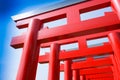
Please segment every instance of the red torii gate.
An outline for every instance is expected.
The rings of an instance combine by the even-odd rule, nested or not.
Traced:
[[[80,76],[84,76],[84,77],[91,74],[95,79],[95,76],[94,75],[102,73],[110,73],[110,75],[113,75],[111,73],[113,73],[112,68],[111,70],[112,62],[111,58],[106,58],[94,60],[90,58],[90,59],[85,60],[87,61],[77,62],[71,63],[71,61],[69,60],[65,61],[65,63],[63,64],[61,64],[60,69],[60,71],[64,71],[65,77],[64,79],[67,80],[71,80],[69,78],[73,79],[72,78],[72,72],[73,70],[73,75],[74,79],[72,80],[88,80],[86,79],[90,77],[85,78],[81,79],[83,78],[80,79]],[[103,77],[102,75],[101,78]]]
[[[114,56],[110,57],[112,58],[113,70],[114,80],[120,80],[120,53],[120,33],[119,35],[120,29],[120,0],[90,0],[77,4],[72,4],[72,5],[46,12],[40,14],[34,15],[27,17],[15,19],[17,28],[27,28],[28,26],[28,32],[22,35],[13,38],[11,44],[11,46],[15,48],[19,48],[23,47],[23,51],[21,60],[16,80],[35,80],[37,66],[38,62],[41,63],[45,63],[49,62],[49,80],[59,80],[60,66],[60,60],[64,60],[66,64],[67,64],[65,68],[66,72],[65,77],[67,77],[69,77],[64,79],[66,80],[70,80],[73,78],[69,78],[71,75],[68,70],[70,69],[69,65],[75,66],[72,69],[82,67],[78,65],[75,65],[78,63],[73,63],[69,62],[69,58],[71,60],[73,59],[91,56],[96,55],[100,55],[104,54],[109,53]],[[104,16],[88,20],[82,21],[79,19],[79,15],[86,12],[106,7],[110,6],[113,8],[114,12],[106,12]],[[67,17],[67,24],[65,25],[50,29],[43,29],[43,23],[63,18]],[[109,39],[109,43],[105,43],[103,46],[99,46],[90,48],[87,47],[86,41],[92,39],[100,38],[102,37],[108,37]],[[72,43],[74,42],[78,42],[79,46],[79,50],[67,51],[60,51],[60,45],[65,44]],[[51,47],[51,51],[49,55],[45,55],[39,56],[39,48],[42,47],[47,47],[49,46]],[[77,72],[73,70],[73,74],[79,74],[79,71]],[[105,78],[104,80],[110,80],[109,78]],[[100,80],[98,79],[91,79],[94,80]],[[101,74],[102,75],[106,76],[107,75]],[[76,76],[76,75],[72,75],[74,76]],[[82,62],[77,62],[80,63]],[[87,65],[86,63],[85,66]]]

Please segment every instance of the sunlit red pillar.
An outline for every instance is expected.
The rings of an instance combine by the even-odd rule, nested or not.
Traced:
[[[59,80],[60,71],[60,67],[59,54],[60,46],[58,44],[54,43],[52,44],[51,45],[51,52],[49,56],[49,73],[48,80]]]
[[[120,20],[120,0],[111,0],[111,3],[114,10],[117,14],[119,17]]]
[[[28,27],[28,31],[26,35],[26,38],[25,38],[23,50],[21,60],[19,67],[19,68],[16,80],[35,80],[36,71],[37,67],[37,63],[39,54],[39,47],[37,43],[37,34],[39,29],[42,28],[42,24],[40,20],[36,19],[35,19],[31,20],[31,21]]]
[[[116,62],[119,69],[119,73],[120,71],[120,34],[116,32],[113,32],[108,35],[108,36],[112,47],[114,52],[114,57]]]
[[[86,79],[85,75],[80,75],[80,80],[86,80]]]
[[[79,70],[75,69],[74,71],[73,69],[73,80],[80,80],[80,75]]]
[[[64,63],[64,80],[72,80],[72,71],[71,67],[72,61],[70,60],[65,60]]]

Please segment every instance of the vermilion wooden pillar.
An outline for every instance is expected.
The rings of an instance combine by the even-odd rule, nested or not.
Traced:
[[[86,80],[86,76],[84,75],[80,75],[80,80]]]
[[[72,71],[71,67],[72,61],[71,60],[68,60],[64,61],[64,80],[72,80]]]
[[[120,71],[120,34],[116,32],[113,32],[108,35],[108,36],[113,49],[114,53],[114,58],[113,59],[115,60],[113,60],[115,71],[116,74],[118,78],[119,78],[120,73],[119,75]],[[116,71],[117,70],[119,71]],[[119,79],[118,79],[118,80],[119,80]]]
[[[80,80],[80,77],[79,70],[75,69],[74,71],[73,69],[73,80]]]
[[[113,66],[111,67],[113,71],[114,79],[115,80],[120,80],[120,75],[119,77],[120,71],[119,73],[119,68],[115,59],[113,55],[111,55],[112,63],[113,61]]]
[[[60,46],[58,44],[54,43],[52,44],[51,45],[51,52],[49,58],[49,71],[48,80],[59,80],[60,71],[60,67],[59,54]]]
[[[120,34],[116,32],[113,32],[108,35],[108,36],[113,49],[114,53],[115,59],[118,65],[119,68],[120,66]],[[120,72],[120,69],[119,70]]]
[[[36,71],[38,59],[39,53],[39,46],[37,44],[37,35],[38,31],[42,26],[42,25],[41,21],[37,19],[33,19],[33,21],[32,19],[29,25],[28,30],[28,31],[26,35],[26,38],[25,38],[23,50],[21,60],[19,67],[19,69],[16,80],[35,80]]]
[[[111,3],[113,8],[117,14],[120,20],[120,0],[111,0]]]
[[[112,68],[113,72],[114,80],[119,80],[118,76],[119,78],[118,74],[119,75],[117,70],[115,68],[117,67],[115,66],[113,67]]]

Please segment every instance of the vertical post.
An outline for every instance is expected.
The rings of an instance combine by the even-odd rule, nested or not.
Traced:
[[[80,75],[79,70],[75,69],[74,71],[73,69],[73,80],[80,80]]]
[[[117,14],[120,20],[120,0],[111,0],[111,4],[114,10]]]
[[[85,75],[80,75],[80,80],[86,80],[86,79]]]
[[[113,65],[111,68],[112,68],[114,77],[114,80],[120,80],[120,75],[119,77],[120,74],[119,69],[117,65],[116,60],[115,60],[113,55],[109,56],[111,57]]]
[[[70,24],[76,23],[80,22],[80,15],[79,10],[75,10],[74,8],[71,8],[71,10],[68,10],[67,13],[67,23]]]
[[[59,54],[60,46],[58,44],[54,43],[52,44],[51,45],[51,52],[49,56],[49,73],[48,80],[59,80],[60,72],[60,67]]]
[[[16,80],[35,80],[36,71],[37,67],[37,63],[39,55],[39,47],[37,41],[37,34],[39,29],[42,28],[42,22],[41,24],[40,20],[37,19],[33,19],[33,21],[32,19],[29,25],[28,30],[25,41],[24,40],[24,45],[22,54],[21,61],[20,63],[18,72]]]
[[[71,60],[68,60],[64,61],[64,80],[72,80],[72,72],[71,65],[72,61]]]
[[[86,49],[87,47],[86,38],[82,38],[84,37],[81,38],[80,37],[78,41],[79,45],[79,49]]]
[[[117,66],[112,66],[113,76],[114,80],[119,80],[118,76],[119,78],[118,74],[119,75],[115,67]]]
[[[119,69],[119,73],[120,71],[120,37],[119,33],[115,32],[113,32],[108,35],[108,36],[113,49],[114,53],[114,57],[116,62]]]

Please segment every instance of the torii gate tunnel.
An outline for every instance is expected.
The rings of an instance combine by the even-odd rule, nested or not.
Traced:
[[[28,28],[28,29],[27,33],[12,38],[11,45],[14,48],[23,48],[21,60],[16,80],[35,80],[37,67],[38,63],[49,63],[48,80],[60,80],[60,71],[64,72],[64,80],[120,80],[120,0],[87,0],[85,1],[67,6],[49,11],[35,15],[31,15],[31,16],[15,20],[17,28],[21,29],[22,28]],[[105,15],[103,16],[87,20],[82,21],[81,19],[80,21],[80,14],[83,13],[103,8],[111,6],[113,10],[112,12],[105,12]],[[43,28],[43,23],[44,23],[60,19],[62,18],[67,18],[67,24],[53,28]],[[98,39],[98,38],[102,38],[104,37],[108,37],[109,41],[100,46],[90,47],[87,46],[87,40]],[[73,42],[78,42],[79,48],[76,50],[69,50],[71,51],[60,50],[60,46],[64,44],[75,43]],[[45,55],[39,55],[39,53],[40,47],[44,48],[50,46],[50,53],[46,53]],[[94,56],[105,55],[105,54],[109,54],[109,56],[102,58],[95,59]],[[87,59],[82,61],[76,60],[75,62],[75,59],[79,59],[83,58],[84,57]],[[60,61],[64,61],[64,63],[60,63]]]

